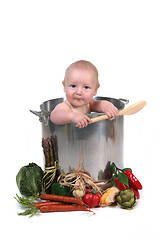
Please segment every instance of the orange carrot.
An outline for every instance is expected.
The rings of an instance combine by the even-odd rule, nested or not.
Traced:
[[[63,204],[65,205],[48,205],[47,207],[47,205],[40,207],[40,211],[44,213],[47,212],[61,212],[76,211],[90,211],[87,207],[79,205],[67,205]]]
[[[85,204],[81,199],[74,197],[63,196],[50,194],[42,194],[40,197],[40,199],[44,200],[55,201],[68,203],[72,203],[82,206],[86,205]]]
[[[43,206],[54,205],[62,205],[65,203],[60,202],[46,201],[44,202],[37,202],[33,205],[38,208],[39,208]]]

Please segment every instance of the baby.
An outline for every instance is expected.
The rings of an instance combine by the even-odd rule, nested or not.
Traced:
[[[95,66],[91,63],[87,61],[81,60],[71,64],[67,69],[65,73],[65,77],[63,82],[64,90],[66,94],[66,100],[62,103],[58,104],[51,113],[50,120],[54,123],[59,125],[68,123],[73,122],[80,128],[86,127],[90,123],[92,123],[92,120],[86,114],[93,112],[97,112],[104,113],[108,116],[109,119],[113,119],[118,113],[118,109],[111,103],[105,100],[97,101],[92,98],[95,96],[100,85],[98,79],[98,72]]]

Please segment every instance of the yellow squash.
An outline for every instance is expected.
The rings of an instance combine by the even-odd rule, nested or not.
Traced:
[[[102,196],[100,202],[100,206],[105,207],[103,206],[108,206],[114,203],[115,202],[115,198],[118,193],[119,193],[119,189],[117,189],[117,188],[113,186],[113,187],[107,189],[103,195]]]

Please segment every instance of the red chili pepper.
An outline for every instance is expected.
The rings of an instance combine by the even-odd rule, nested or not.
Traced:
[[[133,173],[129,170],[128,170],[124,172],[127,176],[129,181],[129,184],[130,188],[137,189],[135,190],[140,189],[141,191],[142,187],[142,186],[138,179],[137,179]]]
[[[117,177],[115,180],[115,184],[116,183],[119,190],[123,190],[127,188],[128,189],[130,187],[128,187],[124,184],[119,181]]]
[[[138,200],[140,197],[140,195],[138,190],[131,188],[130,188],[134,193]]]
[[[88,189],[87,188],[86,193],[83,197],[83,201],[86,205],[87,203],[87,206],[91,207],[95,207],[99,205],[101,197],[101,194],[97,192],[95,192],[91,189]]]

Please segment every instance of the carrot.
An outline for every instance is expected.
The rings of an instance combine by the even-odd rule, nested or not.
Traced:
[[[61,205],[65,203],[60,202],[46,201],[44,202],[37,202],[33,205],[38,208],[39,208],[43,206],[54,205]]]
[[[40,197],[41,200],[46,200],[55,201],[68,203],[72,203],[77,204],[81,206],[84,206],[85,204],[81,199],[74,197],[70,197],[57,195],[49,194],[42,194]]]
[[[47,205],[40,207],[40,211],[44,213],[47,212],[60,212],[75,211],[90,211],[87,207],[78,205],[67,205],[63,204],[65,205],[48,205],[47,207]]]

